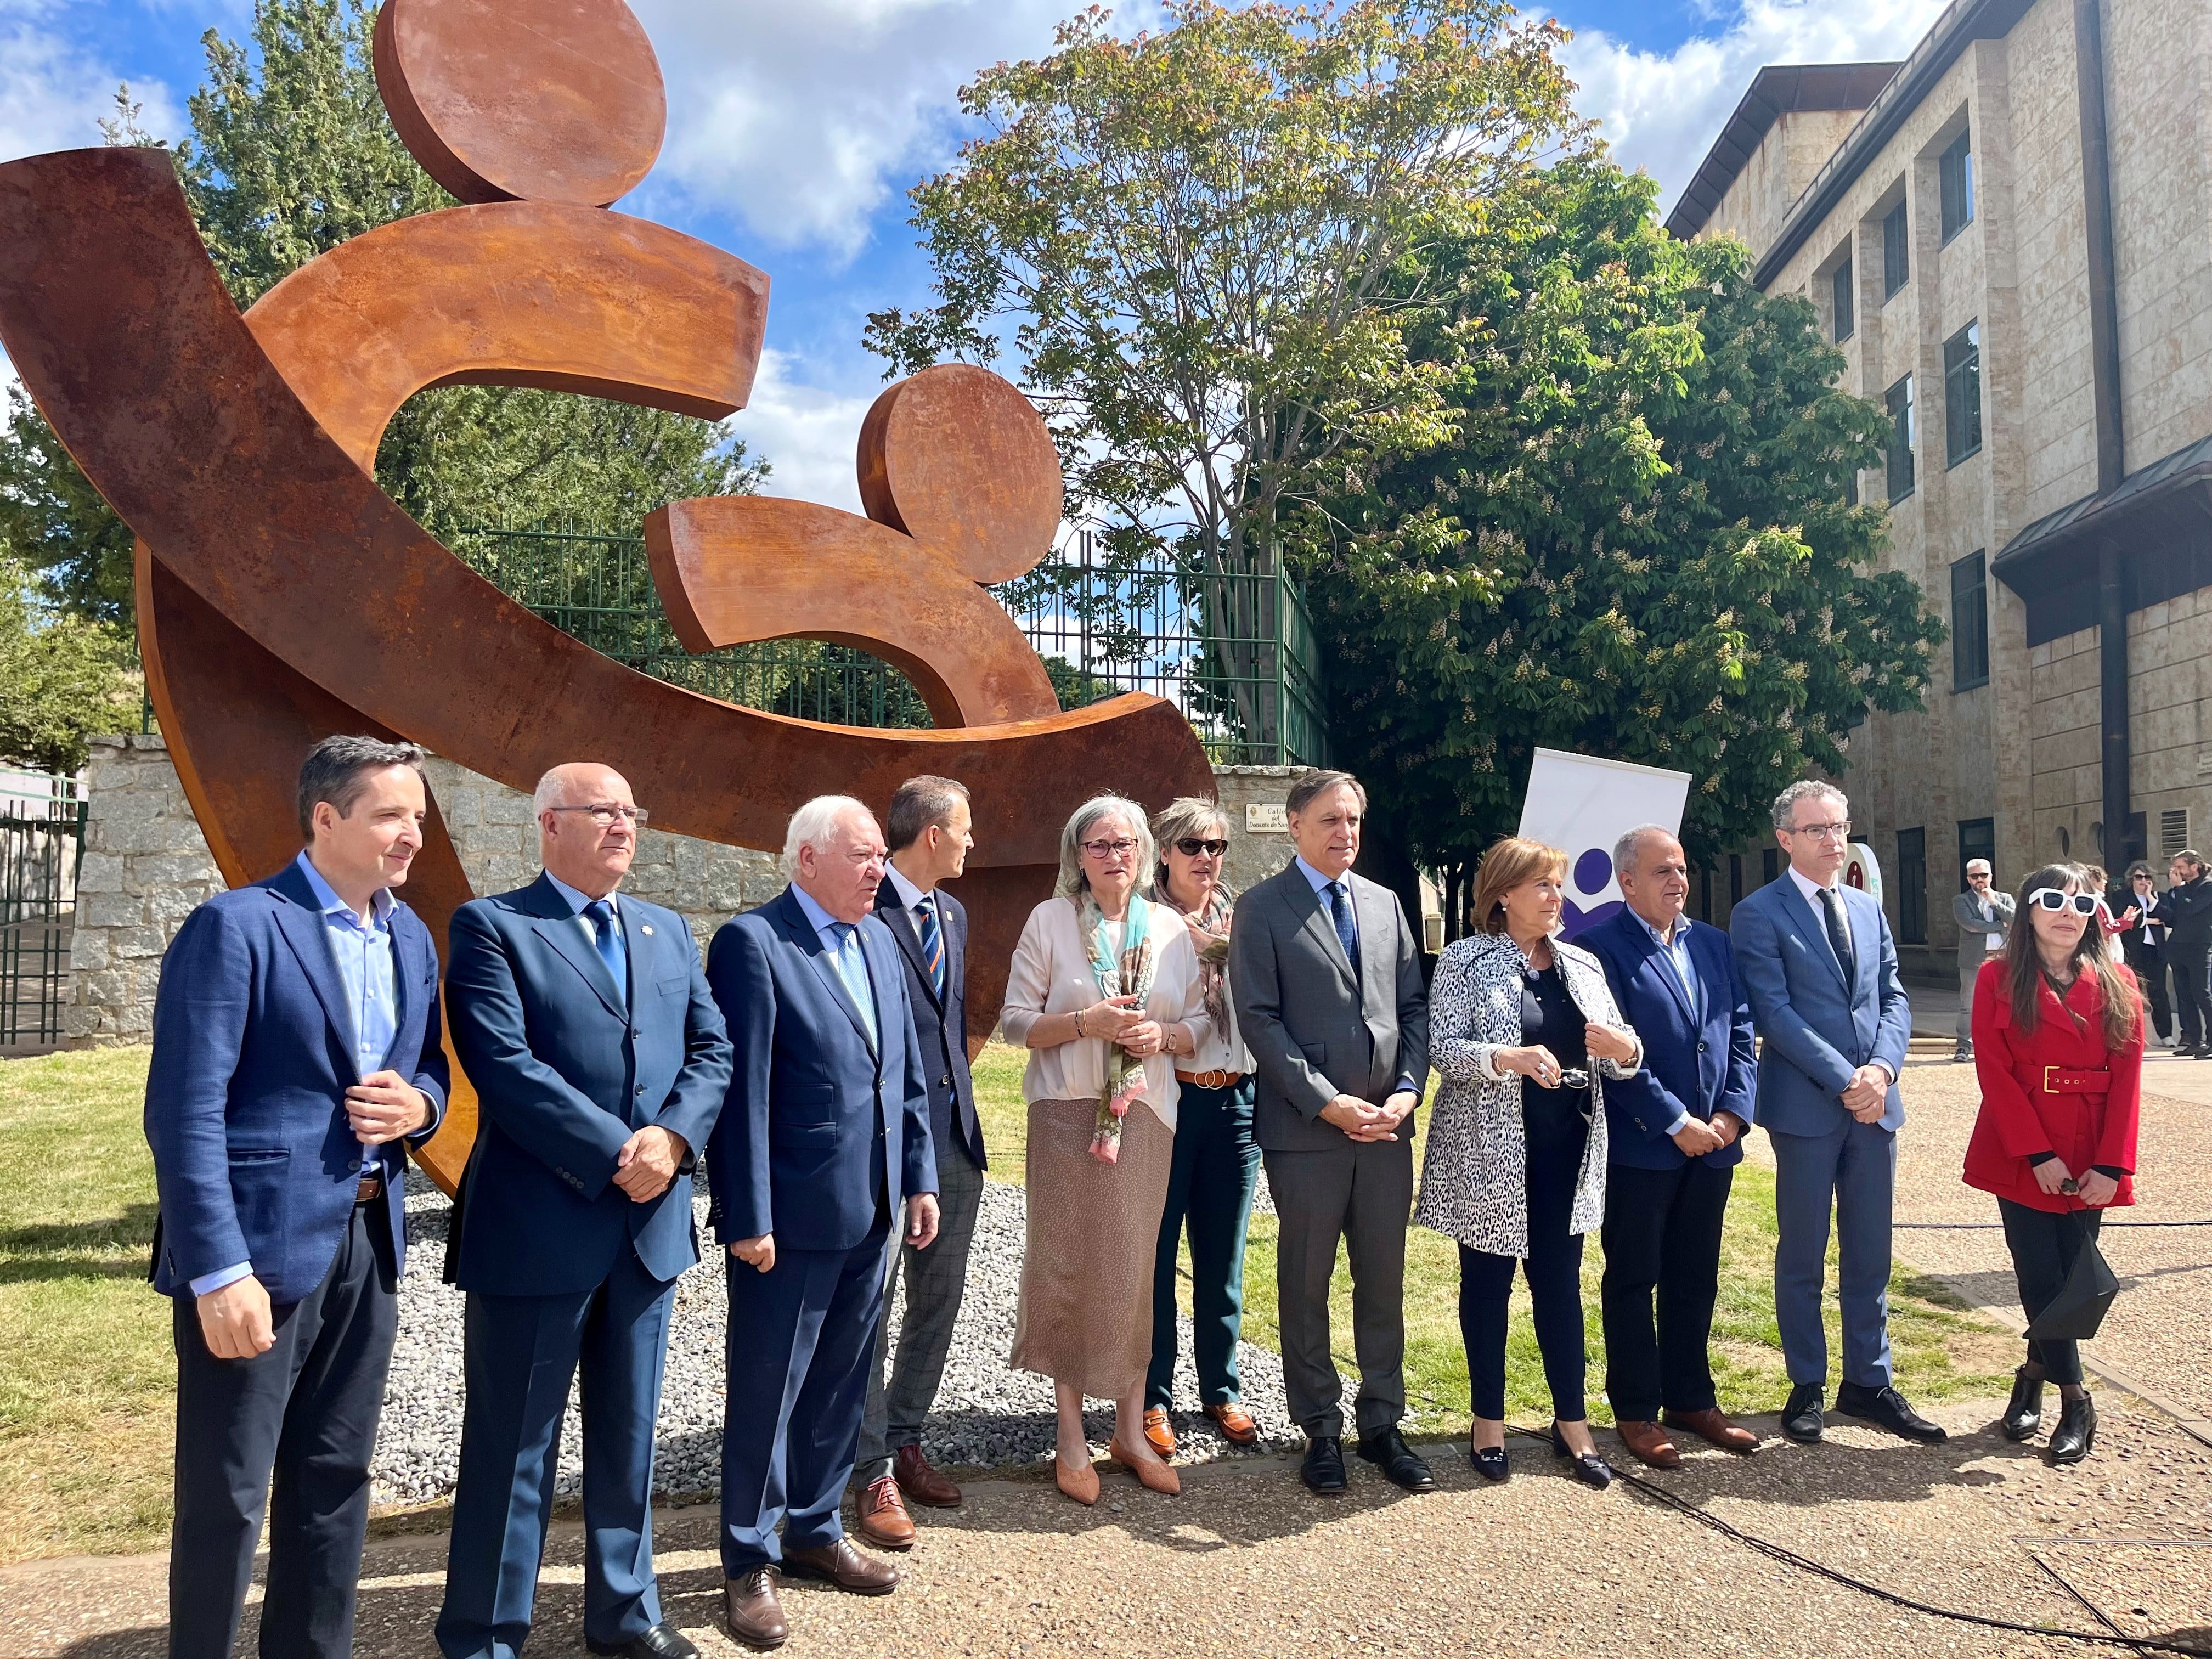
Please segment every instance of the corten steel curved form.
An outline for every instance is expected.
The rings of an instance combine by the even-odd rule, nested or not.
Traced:
[[[139,537],[140,619],[150,688],[200,822],[229,881],[253,878],[292,854],[291,771],[307,744],[334,730],[402,734],[521,790],[557,761],[593,756],[618,763],[667,829],[737,845],[776,847],[788,811],[811,794],[839,790],[879,802],[917,770],[959,775],[975,789],[979,848],[961,890],[975,922],[970,1041],[994,1024],[1021,916],[1049,887],[1057,826],[1078,800],[1109,783],[1148,800],[1210,790],[1211,775],[1188,724],[1165,702],[1134,696],[1060,715],[1031,653],[1029,683],[1000,636],[952,621],[917,628],[906,613],[926,605],[980,617],[978,581],[1016,574],[1045,550],[1059,495],[1002,383],[978,370],[934,370],[884,394],[861,444],[862,491],[873,524],[799,503],[758,503],[742,535],[697,536],[661,580],[674,609],[701,628],[741,574],[773,587],[779,560],[864,556],[838,583],[785,587],[775,630],[843,639],[912,664],[939,707],[1035,714],[960,729],[892,733],[791,720],[714,702],[632,672],[546,625],[471,572],[380,492],[368,470],[390,413],[422,386],[471,382],[557,386],[708,416],[741,405],[749,392],[764,317],[766,279],[741,263],[660,228],[593,210],[604,184],[563,201],[493,201],[388,225],[305,266],[241,319],[218,282],[163,152],[109,149],[45,155],[0,167],[0,333],[34,398],[88,474]],[[469,888],[435,813],[408,891],[437,934]],[[563,178],[523,157],[510,167],[462,143],[447,105],[418,96],[421,120],[507,194],[554,195]],[[449,1188],[474,1133],[460,1096],[423,1163]],[[392,0],[380,27],[443,10],[469,15],[489,0]],[[608,0],[531,0],[536,11],[603,21]],[[721,503],[698,502],[669,515],[720,523]]]

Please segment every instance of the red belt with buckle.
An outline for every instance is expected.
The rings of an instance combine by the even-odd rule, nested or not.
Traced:
[[[1174,1074],[1179,1082],[1197,1087],[1217,1090],[1229,1088],[1242,1081],[1246,1074],[1225,1070],[1216,1070],[1201,1073],[1190,1073],[1177,1069]]]
[[[2109,1092],[2112,1077],[2106,1069],[2077,1070],[2046,1066],[2043,1071],[2043,1092],[2055,1094],[2100,1095]]]
[[[364,1176],[360,1182],[356,1192],[356,1201],[357,1205],[368,1203],[381,1194],[384,1189],[384,1182],[380,1176],[371,1175]]]

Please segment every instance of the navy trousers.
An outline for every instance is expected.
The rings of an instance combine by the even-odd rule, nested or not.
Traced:
[[[1717,1400],[1709,1354],[1726,1210],[1735,1170],[1693,1159],[1663,1170],[1613,1164],[1607,1168],[1601,1308],[1607,1358],[1606,1392],[1618,1420],[1651,1421],[1664,1409],[1687,1413],[1713,1408]]]
[[[860,1245],[846,1251],[778,1250],[774,1268],[764,1273],[725,1253],[728,1289],[726,1413],[721,1464],[721,1558],[726,1578],[781,1559],[782,1547],[822,1547],[842,1537],[842,1498],[855,1463],[884,1291],[889,1216],[880,1213],[876,1226]]]
[[[1181,1085],[1172,1162],[1155,1261],[1152,1355],[1146,1395],[1147,1407],[1172,1407],[1178,1343],[1176,1280],[1182,1237],[1188,1226],[1193,1266],[1194,1355],[1201,1406],[1236,1401],[1242,1394],[1237,1364],[1246,1237],[1261,1159],[1252,1127],[1255,1082],[1249,1077],[1226,1089]]]
[[[1545,1091],[1545,1097],[1524,1108],[1528,1255],[1519,1264],[1529,1285],[1534,1327],[1557,1420],[1566,1423],[1586,1419],[1586,1330],[1580,1285],[1584,1237],[1570,1231],[1580,1170],[1587,1149],[1589,1125],[1565,1091]],[[1510,1299],[1516,1272],[1516,1259],[1461,1246],[1460,1317],[1469,1370],[1473,1414],[1496,1421],[1504,1417]]]
[[[173,1659],[228,1659],[239,1626],[273,1480],[266,1594],[260,1613],[258,1650],[268,1659],[343,1659],[351,1650],[357,1588],[369,1505],[369,1466],[397,1326],[396,1282],[383,1198],[356,1210],[323,1283],[300,1302],[272,1309],[275,1346],[249,1359],[219,1359],[210,1354],[189,1289],[172,1298],[179,1376],[168,1650]]]
[[[1775,1261],[1775,1304],[1788,1375],[1793,1383],[1826,1382],[1828,1353],[1821,1308],[1832,1207],[1838,1237],[1844,1381],[1871,1389],[1888,1387],[1893,1377],[1887,1328],[1887,1285],[1890,1272],[1896,1136],[1889,1130],[1853,1120],[1827,1135],[1805,1136],[1769,1131],[1777,1164],[1778,1244]]]
[[[650,1501],[655,1433],[674,1281],[653,1278],[633,1250],[625,1248],[606,1279],[588,1292],[533,1297],[469,1295],[465,1316],[465,1410],[445,1600],[436,1624],[436,1642],[447,1659],[516,1659],[529,1632],[569,1388],[580,1370],[587,1641],[617,1647],[662,1621],[652,1557]]]

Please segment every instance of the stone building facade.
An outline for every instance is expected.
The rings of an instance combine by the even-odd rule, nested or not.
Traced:
[[[1893,408],[1906,435],[1884,468],[1859,475],[1861,498],[1891,504],[1890,566],[1912,575],[1949,629],[1922,714],[1872,717],[1850,741],[1852,817],[1882,863],[1887,905],[1909,969],[1947,972],[1955,939],[1949,905],[1967,856],[1987,852],[2005,885],[2055,855],[2122,866],[2212,840],[2212,10],[2200,0],[1958,0],[1904,64],[1765,70],[1668,221],[1677,235],[1742,234],[1764,289],[1807,296],[1846,358],[1845,388]],[[1823,75],[1823,90],[1799,95],[1792,79]],[[1862,103],[1839,135],[1835,104]]]

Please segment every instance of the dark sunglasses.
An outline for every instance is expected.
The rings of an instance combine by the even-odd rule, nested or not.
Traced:
[[[2070,908],[2084,916],[2094,916],[2102,907],[2102,900],[2099,895],[2085,893],[2069,894],[2058,889],[2040,888],[2027,895],[2027,903],[2056,913]]]
[[[1230,843],[1224,839],[1203,839],[1196,837],[1185,837],[1178,840],[1175,844],[1176,849],[1187,857],[1197,857],[1202,854],[1216,857],[1224,855]]]

